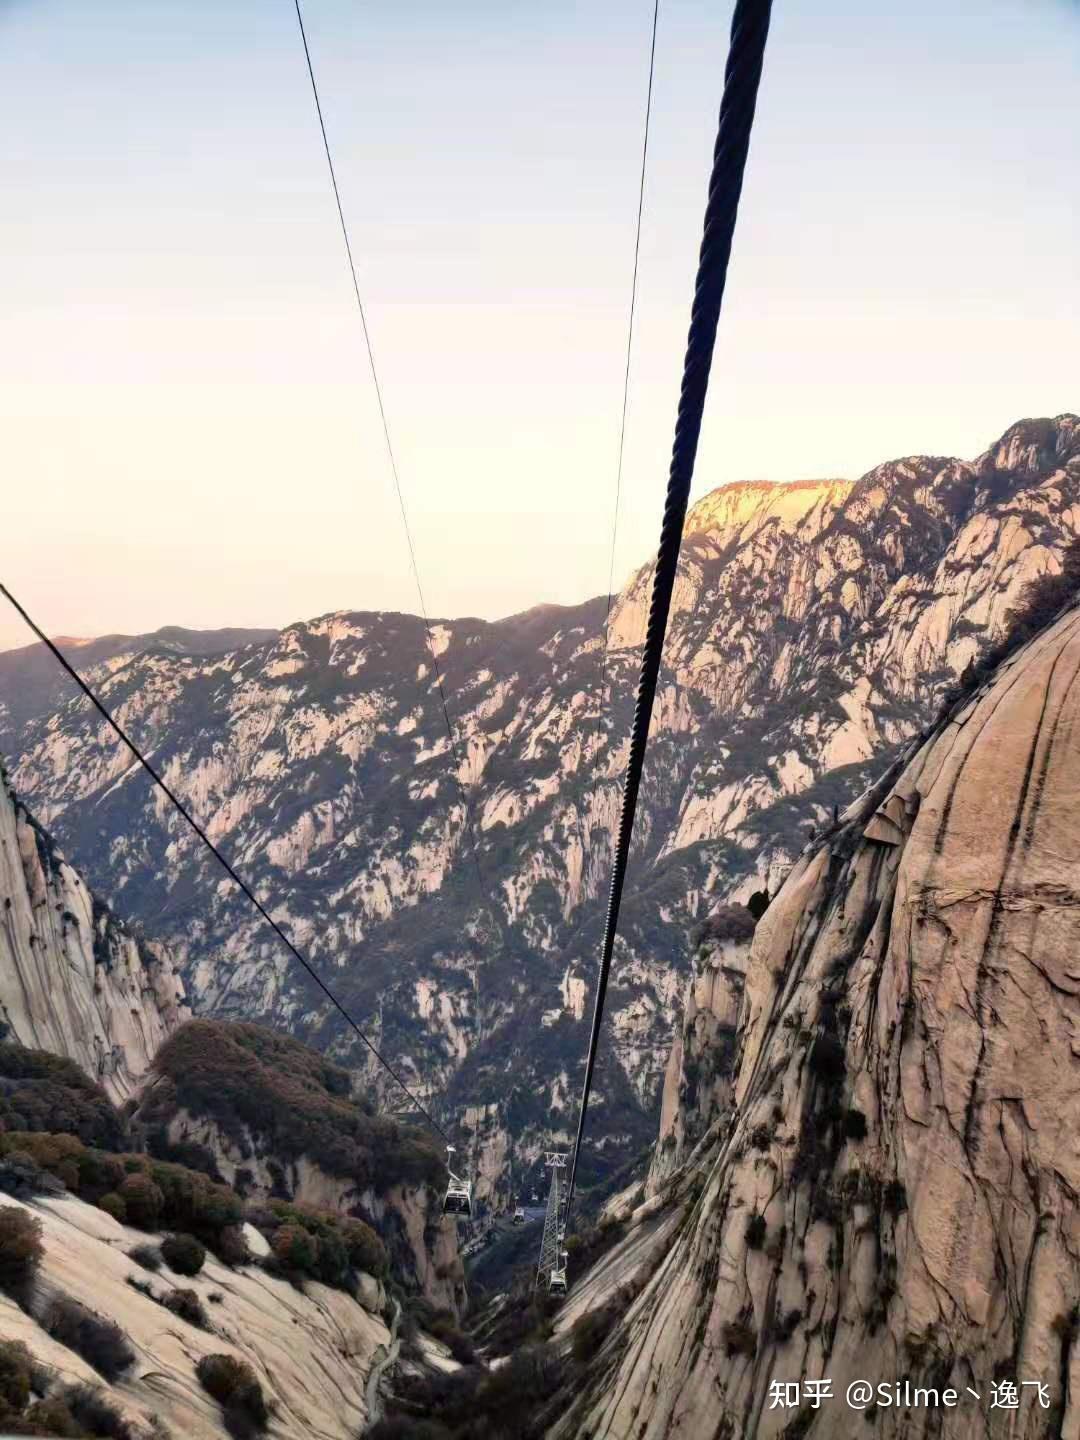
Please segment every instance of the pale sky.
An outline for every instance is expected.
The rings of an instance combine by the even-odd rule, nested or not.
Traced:
[[[0,0],[0,575],[54,633],[290,622],[340,607],[417,609],[290,0]],[[652,0],[307,0],[305,11],[431,614],[500,616],[543,601],[575,601],[605,589]],[[912,0],[889,7],[860,0],[777,0],[698,468],[697,493],[733,479],[857,475],[882,459],[918,451],[974,456],[1017,417],[1080,409],[1080,207],[1075,196],[1080,113],[1080,7],[1072,0]],[[617,575],[652,555],[662,503],[730,11],[712,0],[662,0]],[[28,641],[15,618],[0,614],[0,648]]]

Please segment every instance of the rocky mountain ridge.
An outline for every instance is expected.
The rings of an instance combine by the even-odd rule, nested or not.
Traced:
[[[732,1440],[777,1436],[1068,1437],[1080,1435],[1080,991],[1077,856],[1080,852],[1080,611],[1075,606],[964,697],[800,858],[738,963],[741,998],[712,1005],[714,1030],[695,1058],[710,1058],[726,1089],[681,1094],[666,1119],[668,1134],[697,1133],[696,1145],[659,1184],[606,1266],[607,1289],[592,1284],[591,1306],[610,1303],[666,1203],[682,1206],[682,1216],[605,1328],[588,1392],[551,1430],[552,1437],[637,1440],[709,1434]],[[951,1404],[895,1400],[895,1382],[958,1396]],[[877,1385],[858,1409],[846,1404],[847,1386],[863,1378]],[[701,995],[694,991],[677,1049],[693,1034]],[[704,955],[700,983],[715,970],[716,946]],[[1005,1381],[1017,1399],[994,1403]]]
[[[153,1057],[168,1034],[189,1017],[183,985],[167,946],[138,937],[102,903],[13,794],[6,776],[0,771],[0,1019],[5,1035],[29,1048],[45,1050],[75,1060],[119,1104],[133,1095],[149,1070]]]
[[[78,668],[105,667],[122,662],[123,658],[146,652],[203,655],[221,653],[271,639],[278,631],[268,628],[229,627],[215,630],[195,630],[179,626],[167,626],[139,636],[116,634],[93,638],[62,636],[53,638]],[[43,645],[36,643],[0,652],[0,755],[11,754],[18,748],[20,728],[29,720],[54,710],[66,700],[70,683]]]
[[[569,1140],[651,570],[647,565],[623,589],[611,610],[610,709],[598,713],[602,602],[538,609],[502,622],[436,620],[431,630],[457,735],[457,766],[453,766],[422,623],[411,616],[356,612],[291,626],[266,643],[219,656],[134,654],[93,673],[103,695],[318,966],[470,1148],[480,1196],[504,1202],[508,1156],[522,1172],[544,1146]],[[1080,527],[1080,420],[1071,415],[1018,423],[974,462],[915,456],[881,465],[858,481],[726,487],[697,503],[688,521],[654,723],[600,1066],[594,1174],[649,1140],[689,963],[687,932],[715,905],[776,887],[809,838],[876,775],[936,710],[943,692],[994,637],[1026,581],[1054,567]],[[348,1039],[83,704],[73,700],[24,724],[12,759],[19,788],[106,893],[179,949],[190,989],[215,1013],[273,1018],[347,1057]]]

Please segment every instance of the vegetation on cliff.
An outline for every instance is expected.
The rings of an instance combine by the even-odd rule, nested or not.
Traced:
[[[244,1155],[250,1154],[252,1143],[281,1164],[307,1157],[331,1175],[351,1180],[359,1190],[370,1187],[382,1193],[397,1184],[440,1186],[446,1174],[442,1160],[431,1139],[374,1115],[366,1104],[352,1096],[349,1073],[327,1061],[323,1055],[291,1037],[257,1025],[193,1019],[170,1036],[156,1056],[155,1067],[161,1079],[142,1108],[143,1119],[163,1132],[178,1111],[213,1120]]]
[[[87,1144],[107,1149],[120,1148],[124,1129],[120,1118],[100,1086],[91,1080],[74,1061],[44,1051],[28,1049],[10,1040],[0,1043],[0,1128],[7,1132],[47,1130],[75,1135]]]

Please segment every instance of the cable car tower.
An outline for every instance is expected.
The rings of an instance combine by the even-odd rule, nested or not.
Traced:
[[[551,1294],[566,1294],[566,1267],[567,1253],[563,1247],[565,1238],[566,1154],[558,1152],[545,1152],[545,1167],[551,1171],[551,1177],[536,1284],[547,1288]]]

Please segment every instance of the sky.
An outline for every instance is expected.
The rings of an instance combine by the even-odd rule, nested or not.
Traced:
[[[0,576],[51,633],[84,636],[162,626],[279,625],[339,608],[418,609],[291,0],[0,0]],[[502,616],[545,601],[570,603],[606,590],[652,0],[306,0],[305,13],[430,615]],[[881,460],[921,451],[974,457],[1017,418],[1080,409],[1080,211],[1074,190],[1080,125],[1080,5],[1074,0],[912,0],[888,8],[860,0],[777,0],[697,468],[695,494],[737,479],[857,476]],[[731,10],[715,0],[662,0],[616,570],[619,580],[652,555],[658,533]],[[0,649],[28,641],[16,617],[0,613]]]

